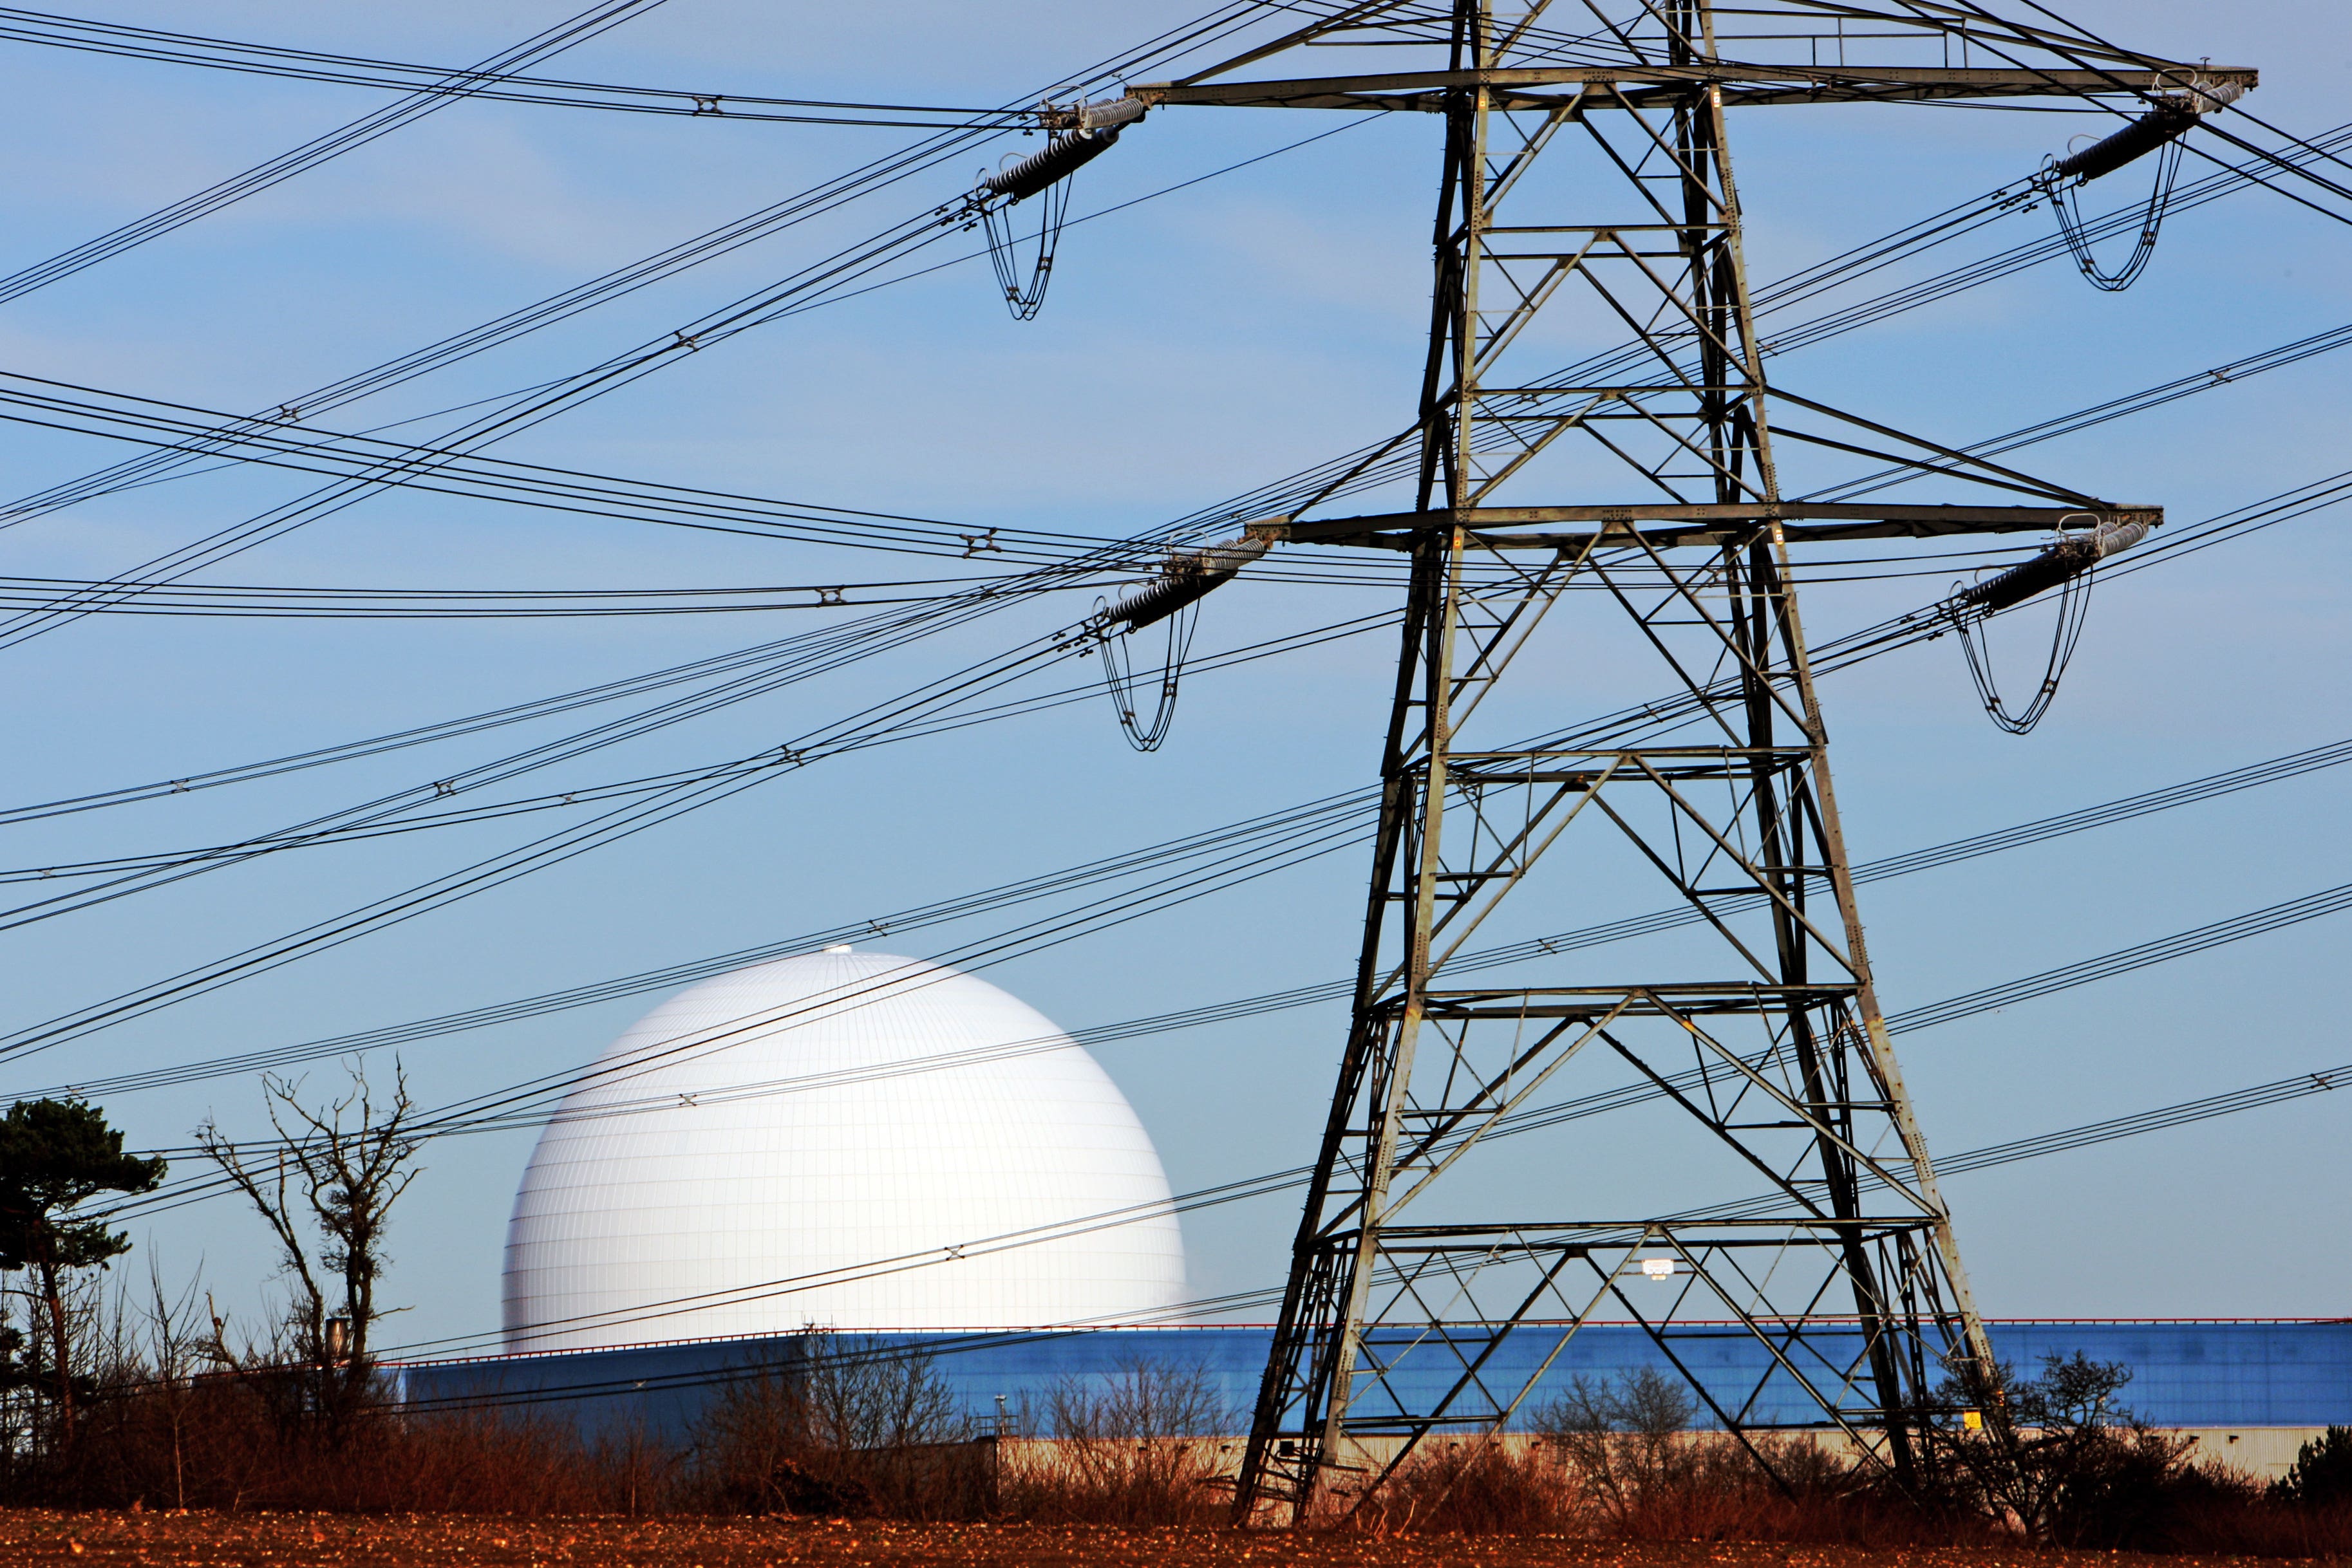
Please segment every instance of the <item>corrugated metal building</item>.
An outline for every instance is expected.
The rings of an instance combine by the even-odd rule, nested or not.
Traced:
[[[1262,1325],[796,1335],[668,1343],[596,1351],[495,1357],[403,1366],[406,1398],[418,1409],[490,1404],[570,1417],[590,1431],[633,1426],[661,1440],[683,1441],[715,1391],[763,1367],[789,1369],[814,1354],[923,1358],[972,1418],[987,1422],[1002,1408],[1038,1408],[1058,1379],[1108,1379],[1141,1364],[1207,1375],[1231,1410],[1247,1411],[1268,1352],[1271,1331]],[[2124,1363],[2133,1374],[2124,1402],[2150,1425],[2198,1431],[2231,1458],[2259,1471],[2282,1469],[2302,1437],[2331,1424],[2352,1424],[2352,1319],[2195,1321],[2007,1321],[1989,1324],[1998,1354],[2029,1375],[2044,1356],[2081,1353],[2096,1361]],[[1673,1372],[1649,1336],[1632,1323],[1588,1324],[1559,1356],[1525,1407],[1531,1413],[1577,1376],[1603,1381],[1645,1366]],[[1766,1352],[1746,1331],[1727,1325],[1721,1332],[1676,1341],[1675,1352],[1710,1381],[1763,1377]],[[1559,1331],[1531,1326],[1514,1337],[1494,1362],[1496,1383],[1512,1384],[1554,1351]],[[1796,1389],[1768,1379],[1757,1409],[1760,1419],[1804,1420],[1812,1406]]]

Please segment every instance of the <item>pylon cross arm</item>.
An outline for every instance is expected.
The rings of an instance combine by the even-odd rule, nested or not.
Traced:
[[[1770,504],[1673,503],[1468,507],[1457,514],[1442,509],[1293,520],[1280,526],[1290,542],[1411,549],[1419,531],[1459,522],[1472,530],[1472,540],[1489,549],[1573,550],[1613,538],[1659,548],[1717,547],[1747,538],[1758,527],[1777,518],[1790,545],[1896,538],[1923,538],[1970,534],[2043,531],[2107,523],[2162,523],[2163,507],[2094,501],[2083,506],[1884,505],[1783,501]],[[1599,524],[1584,530],[1545,529],[1548,523]]]
[[[1131,87],[1130,94],[1149,105],[1442,111],[1451,95],[1468,89],[1488,88],[1493,109],[1549,110],[1565,107],[1558,97],[1528,92],[1532,89],[1619,89],[1594,93],[1577,108],[1639,109],[1645,95],[1627,88],[1686,92],[1695,87],[1719,85],[1727,104],[1756,105],[2000,97],[2074,97],[2176,90],[2190,72],[2207,81],[2254,88],[2259,75],[2253,68],[2176,65],[2158,69],[2090,69],[1873,66],[1807,67],[1708,61],[1682,66],[1617,65],[1413,71],[1251,81],[1162,83]]]

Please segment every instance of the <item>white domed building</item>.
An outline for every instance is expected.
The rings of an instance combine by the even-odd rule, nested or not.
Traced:
[[[1158,1154],[1124,1096],[1091,1056],[1036,1011],[992,984],[928,961],[835,948],[746,968],[698,985],[660,1005],[622,1035],[566,1098],[544,1129],[516,1197],[506,1249],[503,1325],[509,1351],[582,1350],[684,1338],[794,1333],[809,1326],[870,1331],[998,1328],[1150,1320],[1182,1299],[1182,1243]]]

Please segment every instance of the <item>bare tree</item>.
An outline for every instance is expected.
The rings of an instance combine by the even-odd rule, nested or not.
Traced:
[[[205,1363],[207,1343],[198,1325],[197,1299],[202,1282],[193,1277],[176,1299],[167,1291],[159,1270],[150,1260],[147,1299],[141,1311],[146,1325],[148,1393],[170,1436],[174,1506],[186,1510],[186,1443],[198,1370]]]
[[[296,1292],[291,1319],[297,1354],[318,1372],[333,1414],[347,1414],[363,1395],[371,1376],[370,1331],[393,1310],[378,1306],[376,1288],[389,1260],[383,1246],[392,1207],[419,1172],[412,1162],[422,1142],[413,1126],[415,1107],[397,1063],[390,1103],[379,1106],[362,1068],[352,1065],[351,1089],[341,1098],[317,1109],[303,1103],[299,1082],[265,1076],[268,1115],[278,1137],[264,1152],[239,1147],[209,1119],[195,1132],[198,1145],[252,1202],[276,1238],[282,1269]],[[341,1300],[331,1304],[331,1285]]]

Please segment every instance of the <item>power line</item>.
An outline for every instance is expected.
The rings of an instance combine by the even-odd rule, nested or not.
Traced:
[[[476,84],[571,48],[662,4],[665,0],[600,0],[598,4],[548,30],[434,82],[391,105],[75,247],[0,278],[0,305],[13,300],[194,222],[448,106],[469,94]]]
[[[1074,538],[1030,531],[971,533],[963,525],[734,497],[474,457],[456,451],[331,433],[272,429],[247,434],[237,444],[280,455],[257,458],[371,482],[381,472],[431,476],[392,480],[427,489],[667,523],[782,532],[828,542],[971,557],[981,548],[1025,559],[1066,559]],[[52,416],[0,415],[150,440],[210,439],[228,415],[17,376],[15,391],[0,384],[0,402]],[[1958,449],[1965,455],[2003,453],[2179,400],[2352,344],[2352,326],[2318,334]],[[131,596],[147,596],[175,582],[168,577],[155,581],[128,578],[82,586],[17,618],[28,626],[64,605],[72,613],[121,606]],[[1820,491],[1819,496],[1859,497],[1920,476],[1916,465],[1882,471]],[[63,399],[47,387],[84,393],[82,400]],[[0,646],[10,623],[0,622]]]
[[[2277,930],[2352,908],[2352,883],[2347,883],[2159,938],[1887,1017],[1889,1033],[1902,1033],[2002,1008]]]
[[[543,1324],[551,1333],[653,1321],[712,1305],[738,1305],[946,1261],[948,1251],[962,1258],[1139,1221],[1288,1191],[1305,1184],[1311,1169],[1301,1166],[1177,1195],[1165,1206],[1144,1206],[1086,1216],[1031,1232],[1015,1232],[829,1271],[824,1275],[767,1281]],[[2352,1063],[1969,1151],[1937,1164],[1939,1175],[1988,1169],[2310,1097],[2352,1084]],[[1279,1290],[1244,1292],[1178,1304],[1164,1316],[1188,1319],[1207,1311],[1236,1311],[1278,1301]],[[1692,1214],[1768,1213],[1787,1201],[1785,1195],[1770,1194],[1734,1205],[1710,1205]],[[388,1347],[387,1354],[448,1349],[480,1341],[480,1335],[468,1335]],[[1486,1134],[1490,1138],[1523,1130],[1507,1124]],[[1075,1330],[1116,1319],[1052,1326]],[[1540,1122],[1545,1112],[1525,1113],[1528,1124]]]
[[[1000,132],[982,129],[940,131],[721,226],[373,368],[289,399],[260,413],[228,423],[224,434],[324,412],[404,382],[618,298],[924,172]],[[1212,11],[1050,85],[1037,96],[1081,92],[1114,83],[1135,72],[1170,65],[1253,21],[1266,0],[1231,0]],[[200,447],[185,452],[152,452],[26,497],[0,510],[0,528],[158,478],[196,461],[204,455]]]
[[[52,1045],[217,988],[387,925],[631,834],[667,817],[726,797],[773,775],[772,769],[750,777],[740,764],[666,789],[635,807],[622,809],[403,894],[236,955],[0,1038],[0,1054],[15,1054]],[[1825,674],[1895,646],[1939,635],[1933,619],[1916,612],[1862,635],[1822,643],[1815,669]],[[1589,724],[1561,738],[1560,744],[1590,744],[1628,728],[1663,732],[1690,721],[1690,711],[1664,704],[1648,704]],[[2341,497],[2341,489],[2326,501],[2310,502],[2306,510]]]
[[[1059,635],[1039,639],[845,717],[784,746],[711,767],[540,839],[224,957],[0,1037],[0,1055],[18,1055],[55,1045],[202,995],[387,928],[719,801],[814,761],[917,734],[936,733],[1033,707],[1091,699],[1091,685],[961,716],[952,709],[1071,651]],[[1393,617],[1385,613],[1284,638],[1242,656],[1255,657],[1390,624]]]
[[[0,6],[0,39],[148,61],[338,85],[350,85],[411,92],[449,93],[448,81],[465,82],[461,94],[473,99],[738,120],[942,130],[941,120],[1018,125],[1034,122],[1035,111],[795,99],[562,80],[508,72],[478,81],[477,72],[92,21]]]
[[[895,610],[783,639],[772,641],[546,697],[430,724],[228,768],[194,770],[185,776],[0,810],[0,827],[152,800],[265,779],[491,731],[693,683],[739,675],[746,670],[772,674],[803,663],[821,661],[891,636],[908,623],[905,611]]]
[[[562,1071],[446,1106],[415,1124],[426,1135],[497,1131],[538,1124],[552,1101],[593,1082],[612,1083],[658,1066],[724,1050],[740,1036],[787,1027],[802,1014],[858,1002],[879,991],[934,982],[933,964],[993,962],[1035,950],[1027,938],[1044,931],[1054,945],[1100,925],[1087,916],[1104,908],[1120,924],[1136,916],[1123,894],[1080,912],[1078,926],[1064,915],[940,956],[786,1010],[704,1030],[625,1061]],[[2348,885],[1889,1017],[1891,1032],[1916,1031],[2315,919],[2352,905]],[[1858,866],[1857,880],[1880,880],[2048,840],[2352,761],[2352,742],[2339,742],[2153,791]],[[1066,1049],[1069,1040],[1093,1045],[1346,998],[1353,982],[1341,980],[1136,1020],[845,1071],[738,1086],[700,1096],[709,1103],[793,1093]],[[1467,955],[1447,970],[1464,973],[1639,936],[1688,922],[1684,911],[1622,920]],[[1706,1086],[1710,1071],[1695,1068],[1657,1084],[1635,1083],[1516,1114],[1506,1121],[1511,1133],[1535,1132]],[[1223,856],[1228,873],[1250,881],[1361,840],[1361,821],[1350,815],[1331,827],[1308,818],[1278,856],[1255,844]],[[85,1094],[193,1081],[205,1072],[68,1086],[66,1092]],[[557,1116],[566,1120],[632,1114],[671,1103],[667,1094]],[[257,1060],[251,1056],[212,1065],[226,1071],[250,1071]],[[1286,1182],[1305,1173],[1288,1170],[1240,1185]],[[1180,903],[1202,895],[1178,883]],[[303,1059],[282,1053],[269,1066]]]

